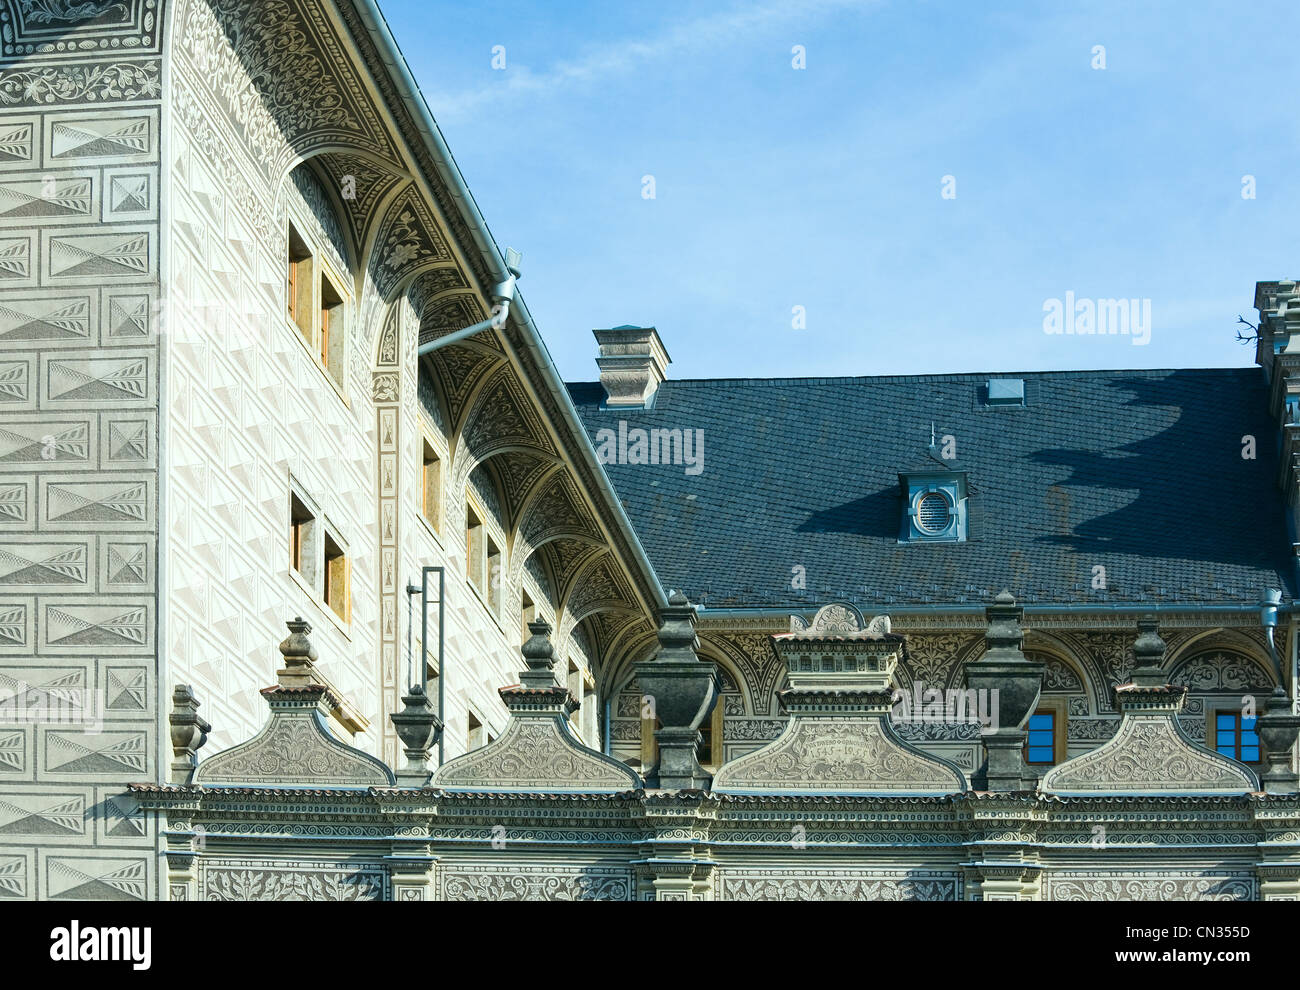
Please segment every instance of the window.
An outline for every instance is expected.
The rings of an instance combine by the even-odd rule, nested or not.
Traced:
[[[483,589],[486,562],[485,557],[485,535],[482,522],[472,508],[467,506],[466,515],[467,578],[481,593]]]
[[[314,515],[296,494],[290,493],[290,567],[310,582],[314,576]]]
[[[468,720],[467,739],[467,752],[472,751],[484,745],[485,741],[485,730],[479,719],[471,712],[467,713]]]
[[[965,542],[968,538],[968,492],[965,472],[958,470],[933,470],[927,468],[899,473],[903,510],[899,539],[899,543]],[[933,451],[943,451],[940,446]]]
[[[1222,755],[1247,763],[1257,763],[1260,759],[1260,742],[1256,727],[1256,717],[1244,715],[1238,712],[1228,712],[1218,711],[1213,714],[1213,737],[1215,750]]]
[[[346,304],[336,276],[329,275],[321,260],[322,254],[291,223],[288,233],[286,260],[286,283],[287,315],[308,347],[312,349],[317,362],[341,390],[345,382],[346,333]]]
[[[501,604],[501,586],[502,582],[501,565],[501,553],[490,537],[487,541],[486,564],[488,605],[494,615],[499,615]]]
[[[702,722],[699,730],[700,738],[697,744],[696,757],[701,766],[712,770],[720,767],[723,761],[723,721],[724,703],[720,694],[714,704],[713,712]]]
[[[313,280],[312,276],[313,262],[311,253],[304,240],[295,228],[290,226],[287,263],[288,282],[287,286],[288,316],[309,343],[313,340],[312,309]]]
[[[1040,710],[1029,718],[1025,757],[1028,764],[1051,764],[1056,762],[1055,754],[1057,712]]]
[[[423,442],[421,508],[423,517],[435,531],[439,531],[441,483],[441,462],[428,440]]]
[[[532,635],[528,627],[531,622],[536,621],[537,614],[536,607],[531,598],[525,590],[521,594],[521,625],[522,639],[525,643]]]
[[[345,311],[341,294],[329,278],[322,276],[321,287],[319,350],[320,363],[337,383],[342,384],[345,335]]]
[[[597,697],[594,688],[588,684],[584,684],[581,713],[584,713],[582,719],[584,740],[593,748],[601,748],[597,740],[598,725],[597,716]]]
[[[566,686],[572,699],[580,702],[583,698],[583,680],[581,672],[576,664],[571,659],[568,663],[567,680]],[[569,718],[575,729],[581,733],[581,716],[586,713],[584,708],[580,707],[569,713]]]
[[[344,622],[350,622],[350,607],[351,603],[350,584],[350,562],[345,552],[328,532],[325,537],[325,566],[324,603]]]
[[[719,696],[710,715],[706,716],[699,728],[699,739],[696,746],[696,758],[702,768],[713,771],[720,767],[724,760],[723,737],[723,722],[724,706],[723,699]],[[659,754],[657,740],[653,732],[662,726],[657,718],[643,718],[641,722],[641,766],[648,768],[657,763]],[[643,714],[649,709],[643,708]]]

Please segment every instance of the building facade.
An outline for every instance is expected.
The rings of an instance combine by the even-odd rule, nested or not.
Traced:
[[[1293,282],[1260,282],[1257,369],[766,381],[672,381],[667,347],[652,327],[597,330],[599,382],[564,384],[512,279],[511,263],[494,242],[373,0],[0,0],[0,798],[0,898],[310,898],[891,899],[1297,899],[1295,438],[1292,333],[1300,329],[1300,297]]]

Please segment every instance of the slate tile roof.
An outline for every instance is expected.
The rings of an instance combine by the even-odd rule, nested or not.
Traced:
[[[1277,428],[1270,417],[1262,369],[1014,373],[833,379],[669,380],[660,386],[651,410],[602,410],[599,383],[571,383],[569,390],[594,443],[601,428],[702,429],[704,471],[692,477],[681,465],[610,464],[606,469],[661,580],[708,607],[808,607],[832,598],[853,602],[869,612],[893,605],[983,605],[1005,586],[1027,604],[1256,603],[1267,586],[1296,594],[1282,494],[1277,484]],[[962,544],[900,545],[899,471],[930,463],[931,424],[939,437],[955,437],[959,466],[969,473],[973,538]],[[1026,392],[1025,408],[989,408],[981,391],[991,376],[1023,378]],[[1093,565],[1104,566],[1108,590],[1092,589]],[[1256,460],[1241,457],[1245,435],[1256,437]],[[807,589],[791,587],[797,566],[805,569]]]

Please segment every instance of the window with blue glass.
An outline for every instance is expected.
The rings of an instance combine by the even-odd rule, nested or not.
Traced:
[[[1040,711],[1031,716],[1028,725],[1028,732],[1026,748],[1026,761],[1031,764],[1051,764],[1055,762],[1056,713],[1048,711]]]
[[[1214,718],[1214,741],[1216,750],[1221,754],[1248,763],[1255,763],[1260,761],[1260,741],[1256,729],[1256,717],[1234,712],[1216,712]]]

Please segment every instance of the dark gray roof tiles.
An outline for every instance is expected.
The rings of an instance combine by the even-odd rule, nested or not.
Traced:
[[[1264,373],[1253,369],[1015,373],[864,378],[666,381],[649,409],[602,410],[599,383],[570,384],[570,393],[594,441],[602,428],[703,430],[703,470],[692,476],[683,465],[609,464],[606,469],[661,580],[709,607],[806,607],[832,598],[849,600],[868,610],[904,605],[986,603],[1005,586],[1027,604],[1254,603],[1270,585],[1293,597],[1296,591],[1283,499],[1277,483],[1277,428],[1269,417]],[[961,544],[900,545],[899,471],[937,463],[928,456],[932,425],[938,437],[952,436],[970,485],[972,539]],[[991,408],[981,395],[989,377],[1025,379],[1025,408]],[[1106,591],[1092,589],[1093,567],[1105,567]],[[1256,459],[1242,458],[1243,436],[1255,436]],[[793,586],[801,567],[807,588]]]

